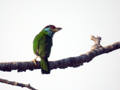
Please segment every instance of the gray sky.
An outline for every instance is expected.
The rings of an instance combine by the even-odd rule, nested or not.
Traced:
[[[29,61],[35,58],[32,47],[32,43],[35,36],[45,26],[49,24],[53,24],[63,28],[61,31],[55,34],[53,44],[51,55],[49,60],[56,60],[73,56],[77,56],[90,50],[90,47],[94,44],[90,39],[90,35],[97,35],[102,37],[102,45],[108,45],[120,40],[120,34],[119,36],[120,30],[120,0],[0,0],[0,58],[0,62],[17,61]],[[9,80],[22,82],[25,83],[29,83],[35,87],[40,90],[98,90],[120,90],[120,72],[119,68],[120,68],[119,62],[120,63],[119,57],[120,59],[120,50],[116,50],[116,51],[96,57],[94,60],[89,63],[85,63],[83,66],[76,68],[68,68],[64,70],[59,69],[55,70],[52,70],[50,75],[42,75],[40,70],[28,71],[20,73],[15,71],[9,72],[0,72],[0,78],[4,78]],[[0,83],[0,90],[29,90],[27,89],[8,85]]]

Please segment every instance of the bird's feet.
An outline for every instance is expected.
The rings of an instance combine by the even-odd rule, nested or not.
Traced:
[[[37,65],[37,59],[39,56],[36,57],[36,58],[31,61],[35,64],[36,67]]]
[[[37,62],[36,64],[37,60],[35,59],[33,59],[32,62],[33,62],[35,66],[37,66]]]

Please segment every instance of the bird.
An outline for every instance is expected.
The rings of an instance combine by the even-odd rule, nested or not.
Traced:
[[[57,27],[54,25],[49,25],[45,26],[42,30],[42,31],[39,32],[35,37],[33,41],[33,50],[35,54],[37,57],[36,58],[38,57],[42,60],[40,62],[41,72],[43,74],[50,74],[50,70],[48,61],[48,57],[49,57],[51,52],[51,48],[53,44],[53,38],[54,34],[62,29],[61,27]],[[37,59],[35,59],[33,59],[35,60]]]

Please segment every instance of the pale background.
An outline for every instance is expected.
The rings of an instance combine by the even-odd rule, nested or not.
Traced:
[[[45,26],[49,24],[53,24],[63,28],[61,31],[55,34],[53,43],[54,43],[52,50],[51,55],[49,59],[52,60],[57,60],[73,56],[77,56],[90,50],[90,48],[93,44],[93,41],[89,40],[91,35],[97,35],[102,37],[102,45],[108,45],[120,40],[120,0],[0,0],[0,62],[19,61],[29,61],[35,58],[32,47],[32,42],[36,34],[40,32],[41,29]],[[42,75],[40,70],[28,71],[19,73],[15,71],[9,72],[0,72],[0,78],[9,79],[7,80],[17,81],[25,83],[29,83],[36,88],[40,90],[120,90],[120,50],[117,50],[110,53],[99,56],[93,59],[93,61],[86,63],[82,66],[77,68],[68,68],[64,70],[62,69],[52,70],[50,75]],[[27,89],[9,85],[0,83],[0,90],[29,90]]]

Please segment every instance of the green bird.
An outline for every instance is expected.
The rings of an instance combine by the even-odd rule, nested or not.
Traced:
[[[62,29],[63,28],[57,27],[56,27],[53,25],[49,25],[44,28],[43,29],[40,33],[36,35],[33,41],[33,49],[34,53],[38,56],[36,57],[40,57],[41,61],[40,62],[41,70],[42,74],[49,74],[50,72],[49,63],[48,62],[48,58],[50,55],[52,44],[52,39],[54,34],[58,31]]]

